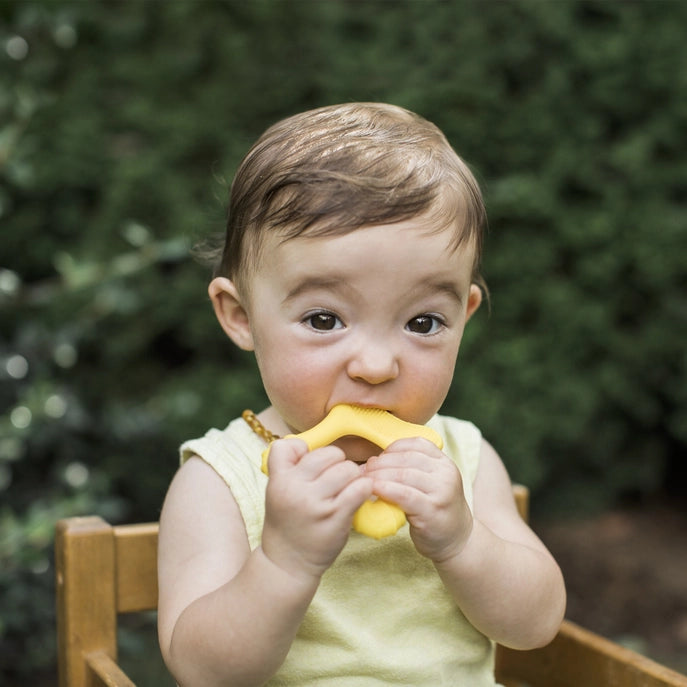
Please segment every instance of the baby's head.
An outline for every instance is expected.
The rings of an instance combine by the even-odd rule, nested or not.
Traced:
[[[320,108],[287,118],[270,127],[248,152],[238,169],[232,186],[224,248],[215,268],[215,276],[229,277],[241,291],[248,288],[248,279],[259,263],[266,236],[275,234],[286,240],[300,236],[320,236],[344,234],[366,226],[392,224],[417,217],[425,217],[437,231],[453,228],[455,248],[464,243],[475,247],[473,281],[482,285],[479,269],[485,212],[479,187],[471,172],[436,126],[419,116],[399,107],[377,103],[351,103]]]

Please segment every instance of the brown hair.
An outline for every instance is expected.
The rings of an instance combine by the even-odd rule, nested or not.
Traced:
[[[215,267],[215,276],[226,276],[238,282],[259,258],[265,232],[278,232],[286,240],[300,235],[319,236],[345,233],[369,225],[392,224],[428,213],[439,231],[454,222],[456,230],[454,247],[465,241],[475,242],[476,252],[473,280],[484,287],[479,272],[482,238],[486,215],[479,187],[468,167],[451,147],[444,135],[436,126],[418,115],[396,106],[377,103],[353,103],[320,108],[289,117],[270,127],[251,148],[239,166],[231,190],[225,241],[220,260]]]

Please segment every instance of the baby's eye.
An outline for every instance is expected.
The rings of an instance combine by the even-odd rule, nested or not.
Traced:
[[[318,312],[308,315],[304,320],[304,322],[313,329],[320,331],[329,331],[342,328],[343,324],[339,318],[331,313],[327,312]]]
[[[435,333],[445,325],[438,317],[430,315],[421,315],[413,318],[406,324],[406,329],[411,332],[426,335]]]

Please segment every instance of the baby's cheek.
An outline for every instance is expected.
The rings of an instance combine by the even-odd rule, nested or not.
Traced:
[[[311,373],[297,374],[284,373],[270,377],[263,375],[263,380],[266,391],[272,404],[292,430],[297,433],[309,429],[320,421],[327,409],[326,381],[322,377]]]
[[[442,369],[438,370],[425,370],[409,379],[405,380],[404,391],[405,401],[403,405],[407,410],[407,416],[403,419],[420,424],[425,424],[434,415],[438,412],[445,399],[449,389],[452,377]]]

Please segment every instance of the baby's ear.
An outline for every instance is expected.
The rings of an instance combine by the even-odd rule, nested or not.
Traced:
[[[248,314],[234,282],[224,277],[217,277],[210,282],[208,292],[213,305],[215,314],[222,328],[232,341],[240,348],[244,350],[253,350],[253,339]]]
[[[472,315],[476,312],[482,302],[483,296],[481,288],[476,284],[472,283],[470,288],[466,313],[466,321],[470,319]]]

